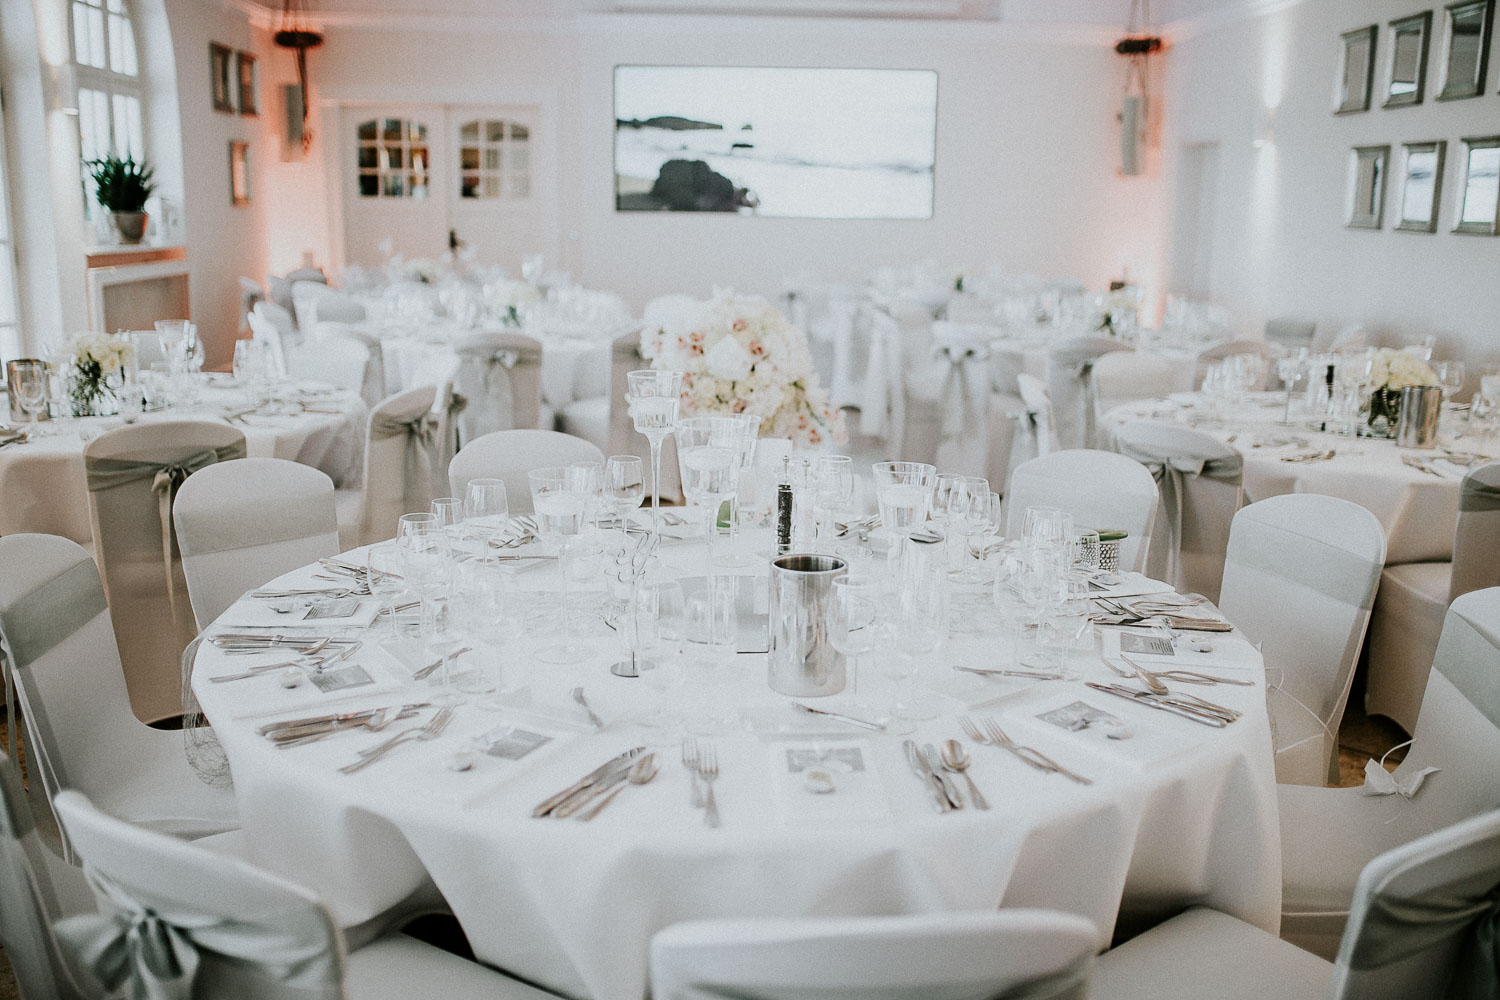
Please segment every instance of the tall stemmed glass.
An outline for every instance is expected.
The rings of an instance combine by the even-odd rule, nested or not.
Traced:
[[[833,648],[848,657],[846,690],[857,699],[859,695],[859,656],[877,649],[876,613],[879,600],[878,582],[872,577],[846,573],[833,579],[834,600],[830,635]]]
[[[491,562],[492,544],[509,525],[508,500],[503,480],[491,478],[481,478],[469,481],[465,487],[463,532],[476,538],[480,546],[480,562]]]
[[[695,417],[678,420],[675,431],[678,448],[678,458],[684,495],[704,509],[706,524],[707,576],[712,590],[714,559],[714,542],[720,505],[736,492],[739,471],[738,444],[742,432],[740,422],[731,417]]]
[[[604,470],[603,499],[615,516],[619,519],[622,535],[628,534],[630,513],[639,507],[644,497],[644,487],[641,458],[631,455],[617,455],[608,457]]]
[[[649,441],[652,472],[652,499],[653,533],[660,535],[659,507],[661,451],[663,441],[674,429],[677,419],[684,376],[682,372],[648,370],[628,372],[626,401],[637,432],[645,436]]]
[[[718,565],[726,567],[741,567],[752,565],[756,560],[737,552],[739,512],[739,496],[738,483],[749,470],[753,469],[762,417],[753,415],[738,414],[732,417],[740,427],[736,450],[737,474],[736,490],[728,500],[729,512],[729,551],[720,556]]]
[[[575,618],[567,612],[576,557],[574,541],[582,530],[590,497],[585,491],[575,488],[581,479],[568,467],[558,466],[528,471],[528,476],[539,537],[551,540],[556,546],[559,566],[563,581],[563,627],[567,634],[561,644],[545,647],[536,653],[536,659],[549,663],[564,664],[577,662],[587,656],[587,649],[574,641],[571,623]]]
[[[951,580],[962,583],[982,582],[982,574],[971,558],[972,539],[987,527],[990,515],[990,491],[988,479],[980,477],[958,476],[951,481],[946,500],[946,519],[948,531],[947,553]],[[955,551],[958,565],[954,568]]]
[[[437,655],[444,659],[442,702],[452,704],[464,701],[452,685],[451,662],[452,647],[447,638],[451,596],[448,591],[451,571],[451,551],[447,534],[436,515],[431,513],[409,513],[401,516],[398,523],[398,540],[405,577],[420,601],[420,626],[425,658]]]
[[[853,500],[854,478],[852,457],[844,455],[825,455],[818,458],[816,470],[816,500],[819,516],[817,529],[821,551],[834,552],[835,524],[839,513]]]
[[[43,362],[17,362],[17,399],[29,418],[28,437],[34,439],[40,436],[39,425],[39,414],[46,404],[48,380],[46,366]]]
[[[882,525],[891,538],[886,560],[892,581],[896,578],[895,568],[905,540],[924,526],[930,510],[937,477],[936,467],[923,463],[897,461],[876,463],[872,465]]]

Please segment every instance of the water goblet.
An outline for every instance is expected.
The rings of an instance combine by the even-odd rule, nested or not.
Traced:
[[[956,476],[949,483],[945,506],[948,539],[945,543],[949,578],[960,583],[980,582],[982,578],[978,567],[971,565],[972,539],[983,532],[990,520],[990,484],[984,477]],[[955,556],[960,565],[952,566]]]
[[[821,551],[831,552],[835,550],[835,521],[852,501],[855,484],[852,457],[844,455],[825,455],[818,458],[815,475],[816,489],[816,503],[820,514],[817,532]]]
[[[509,524],[508,501],[505,485],[502,480],[493,478],[472,479],[466,484],[464,504],[464,531],[478,539],[482,561],[490,561],[493,543]]]
[[[619,519],[622,534],[628,530],[630,513],[639,508],[644,498],[643,462],[639,457],[631,455],[617,455],[608,457],[604,470],[603,498],[613,514]]]
[[[640,370],[627,373],[626,402],[636,431],[646,437],[650,446],[652,486],[653,533],[660,534],[659,498],[660,494],[660,464],[662,443],[673,431],[677,419],[684,376],[682,372]]]
[[[930,511],[937,474],[936,467],[923,463],[897,461],[874,463],[872,467],[882,525],[892,540],[887,552],[887,566],[893,580],[895,575],[894,568],[905,539],[924,526]]]
[[[684,495],[703,510],[706,521],[707,574],[711,590],[714,577],[714,544],[720,505],[736,491],[739,471],[738,445],[742,426],[732,417],[694,417],[679,420],[675,429],[678,448],[678,459]]]
[[[539,650],[535,655],[541,662],[564,664],[577,662],[587,656],[587,650],[574,640],[572,625],[573,617],[568,611],[572,589],[572,583],[579,572],[576,541],[583,528],[589,500],[588,494],[576,488],[580,479],[567,467],[556,466],[530,470],[528,476],[539,538],[551,542],[556,551],[562,574],[563,586],[561,625],[565,634],[562,642]]]
[[[48,380],[45,362],[17,362],[16,367],[16,389],[18,401],[29,419],[28,436],[34,438],[40,436],[39,425],[39,414],[46,405]]]
[[[726,501],[728,508],[728,551],[720,555],[718,564],[727,567],[742,567],[754,564],[755,560],[737,552],[739,509],[739,494],[738,483],[754,466],[757,445],[762,419],[759,415],[737,414],[732,417],[738,424],[739,434],[736,440],[736,457],[737,467],[735,492]]]

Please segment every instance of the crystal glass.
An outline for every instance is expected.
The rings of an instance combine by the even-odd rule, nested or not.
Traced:
[[[852,457],[844,455],[825,455],[818,458],[815,474],[816,504],[818,511],[818,524],[817,531],[820,551],[834,552],[836,544],[836,521],[852,501],[855,483]]]
[[[990,484],[984,477],[954,476],[949,483],[943,505],[947,530],[945,545],[950,579],[962,583],[980,582],[983,576],[971,556],[972,540],[985,530],[990,520]]]
[[[481,559],[488,562],[492,553],[492,544],[509,526],[508,499],[505,486],[502,480],[493,478],[481,478],[468,481],[465,489],[463,526],[465,533],[474,537],[479,542]]]
[[[185,320],[158,320],[153,324],[161,340],[166,356],[176,371],[185,370],[184,346],[189,334],[190,321]]]
[[[940,533],[946,528],[948,517],[948,503],[955,481],[962,478],[958,473],[939,473],[935,478],[934,490],[932,496],[930,517],[933,522],[939,525]]]
[[[460,537],[461,527],[464,517],[464,500],[456,497],[440,497],[431,501],[430,510],[437,517],[438,523],[449,540],[450,550],[455,548]]]
[[[896,562],[905,539],[925,525],[930,511],[937,475],[936,467],[922,463],[895,461],[874,463],[872,467],[882,525],[890,538],[890,545],[887,550],[887,568],[894,580]]]
[[[712,584],[714,560],[714,544],[720,505],[737,490],[739,467],[738,446],[742,434],[740,422],[731,417],[695,417],[678,420],[675,430],[678,450],[678,460],[684,495],[703,510],[706,521],[707,575]]]
[[[1030,546],[1056,549],[1061,553],[1063,547],[1070,545],[1076,537],[1072,516],[1056,507],[1034,506],[1025,511],[1023,522],[1023,540]]]
[[[1433,366],[1438,377],[1440,385],[1444,388],[1444,400],[1455,400],[1458,393],[1463,387],[1466,372],[1463,362],[1455,361],[1438,362]]]
[[[830,637],[833,648],[848,658],[846,693],[857,700],[859,696],[859,657],[877,649],[876,617],[879,598],[879,582],[871,576],[845,573],[833,580],[833,611],[830,629]]]
[[[637,608],[640,629],[648,637],[645,641],[651,650],[651,655],[639,663],[641,676],[655,696],[655,705],[652,711],[641,720],[642,724],[660,730],[664,740],[674,742],[681,737],[682,716],[670,709],[668,702],[672,694],[683,685],[686,676],[683,661],[683,644],[687,641],[688,621],[685,598],[681,585],[675,581],[642,588]]]
[[[552,543],[556,550],[563,580],[561,627],[564,632],[563,642],[538,650],[535,657],[543,662],[564,664],[577,662],[587,656],[587,649],[576,641],[572,627],[575,617],[569,613],[572,583],[577,571],[576,539],[583,529],[590,499],[589,494],[577,487],[586,484],[568,467],[559,466],[530,470],[528,475],[538,536]]]
[[[403,552],[399,541],[392,540],[372,545],[366,551],[366,577],[371,594],[381,606],[376,621],[383,617],[389,624],[390,630],[395,631],[395,605],[398,598],[408,590],[404,574]]]
[[[650,446],[652,477],[652,500],[653,532],[660,535],[659,495],[660,491],[660,460],[662,443],[675,427],[680,403],[684,373],[667,371],[639,370],[627,373],[626,402],[636,430],[647,438]]]
[[[739,520],[739,480],[754,467],[755,458],[762,418],[754,415],[736,414],[731,418],[737,422],[739,430],[736,447],[737,472],[736,477],[736,490],[727,501],[729,508],[728,514],[729,536],[728,551],[721,554],[718,565],[729,567],[741,567],[753,565],[756,560],[737,551]]]
[[[572,463],[568,466],[571,489],[587,497],[587,506],[586,517],[587,523],[596,524],[606,508],[603,502],[603,466],[597,462],[584,461]]]
[[[641,458],[631,455],[617,455],[608,457],[604,469],[603,499],[613,514],[619,518],[622,533],[629,529],[628,518],[631,512],[638,509],[644,498],[643,464]]]
[[[39,416],[47,401],[48,378],[45,362],[33,362],[17,363],[16,368],[17,381],[16,388],[18,401],[29,419],[28,436],[39,437]]]
[[[1061,667],[1064,672],[1070,672],[1070,657],[1073,650],[1081,650],[1086,654],[1091,653],[1093,632],[1090,617],[1092,609],[1092,596],[1088,580],[1075,576],[1063,578],[1059,584],[1056,602],[1053,608],[1050,623],[1061,646]]]

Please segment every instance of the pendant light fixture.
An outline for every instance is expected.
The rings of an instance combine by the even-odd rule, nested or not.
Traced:
[[[313,133],[306,127],[308,118],[308,81],[306,57],[307,50],[321,46],[325,36],[309,27],[304,0],[283,0],[283,6],[273,38],[276,46],[295,51],[301,109],[301,137],[304,154],[309,149],[313,139]]]

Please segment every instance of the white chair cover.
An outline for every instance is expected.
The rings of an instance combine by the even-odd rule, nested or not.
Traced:
[[[267,300],[256,304],[251,313],[273,324],[280,333],[283,345],[289,349],[303,340],[296,327],[295,321],[291,312],[272,301]]]
[[[91,523],[100,567],[107,590],[133,709],[142,720],[152,722],[178,714],[181,704],[177,663],[183,649],[196,633],[179,561],[170,513],[174,494],[190,474],[217,462],[246,457],[245,437],[240,431],[215,422],[165,421],[121,427],[86,443],[83,454]]]
[[[492,432],[517,428],[537,428],[540,413],[542,348],[536,340],[520,334],[477,332],[465,334],[455,339],[453,347],[459,359],[453,382],[453,391],[465,400],[465,406],[457,418],[459,446]]]
[[[366,344],[358,339],[333,336],[317,342],[306,343],[286,353],[287,374],[293,377],[324,382],[364,397],[366,393],[374,391],[376,385],[372,365],[372,356]]]
[[[923,403],[936,404],[939,420],[937,427],[940,437],[934,454],[938,468],[965,475],[987,477],[991,474],[989,462],[991,428],[990,405],[992,393],[989,344],[1000,336],[1000,331],[993,326],[936,321],[932,325],[933,356],[931,364],[911,372],[907,380],[910,396]],[[920,455],[920,450],[904,451],[903,454]]]
[[[1117,451],[1145,465],[1158,483],[1160,499],[1147,575],[1173,584],[1180,592],[1198,592],[1213,601],[1218,601],[1231,523],[1242,502],[1243,459],[1240,453],[1214,436],[1186,426],[1144,421],[1127,424],[1115,430]]]
[[[1448,604],[1462,594],[1500,584],[1500,471],[1500,463],[1491,463],[1469,471],[1462,483],[1452,563],[1411,563],[1385,567],[1371,618],[1367,671],[1366,711],[1388,716],[1410,731],[1415,723]]]
[[[289,571],[340,551],[332,481],[324,472],[295,462],[272,458],[248,458],[214,465],[187,479],[173,504],[173,517],[182,554],[182,565],[197,625],[200,632],[245,592]]]
[[[240,321],[238,331],[241,335],[248,330],[247,321],[248,316],[257,304],[265,299],[265,292],[261,284],[251,278],[241,276],[239,280],[240,296]]]
[[[1500,587],[1462,594],[1449,608],[1407,756],[1391,777],[1408,785],[1423,771],[1437,767],[1410,801],[1398,795],[1370,796],[1361,788],[1317,788],[1285,785],[1278,787],[1283,845],[1284,879],[1282,935],[1300,946],[1329,958],[1335,955],[1360,869],[1381,853],[1463,819],[1495,808],[1495,775],[1500,773],[1500,636]]]
[[[1315,321],[1286,317],[1268,319],[1265,326],[1265,340],[1280,345],[1293,352],[1301,348],[1311,348],[1316,334],[1316,325]]]
[[[1130,346],[1119,341],[1104,337],[1085,336],[1065,339],[1053,345],[1049,351],[1046,382],[1053,409],[1057,436],[1063,448],[1090,448],[1095,433],[1094,428],[1097,400],[1092,373],[1095,361],[1106,353],[1131,350]]]
[[[533,512],[528,474],[531,469],[590,461],[604,464],[604,454],[591,442],[558,432],[532,429],[517,429],[488,434],[465,445],[453,458],[446,469],[451,495],[463,497],[469,480],[480,478],[498,478],[505,482],[509,510],[512,516]]]
[[[1092,374],[1095,394],[1095,426],[1100,415],[1116,406],[1133,401],[1166,397],[1177,389],[1177,370],[1173,362],[1161,356],[1133,351],[1118,351],[1103,354],[1095,361]],[[1100,442],[1095,439],[1090,446],[1099,446]]]
[[[1003,496],[1016,469],[1030,460],[1057,450],[1056,436],[1053,430],[1051,408],[1045,386],[1040,379],[1025,373],[1016,376],[1020,405],[1008,414],[1014,425],[1013,438],[1003,475],[990,480],[992,487]]]
[[[277,373],[283,376],[291,374],[288,357],[288,349],[279,327],[259,311],[253,311],[247,315],[247,322],[251,332],[252,341],[263,344]]]
[[[1337,779],[1337,734],[1385,557],[1385,535],[1377,519],[1364,508],[1347,500],[1312,494],[1292,494],[1269,498],[1239,510],[1232,523],[1219,606],[1227,618],[1261,647],[1267,671],[1268,701],[1275,746],[1277,779],[1279,783],[1320,785]]]
[[[674,924],[654,935],[651,945],[651,996],[657,1000],[1016,1000],[1083,998],[1098,934],[1092,923],[1075,915],[1045,910],[1012,909],[993,912],[959,912],[896,916],[788,919],[705,920]]]
[[[628,386],[627,374],[631,371],[648,369],[650,365],[640,354],[641,332],[633,331],[621,335],[612,342],[609,411],[609,432],[607,453],[611,455],[633,454],[643,457],[643,475],[648,504],[652,486],[648,440],[635,431],[625,398]],[[678,503],[683,501],[677,459],[675,435],[668,435],[662,444],[660,498]],[[685,296],[666,296],[662,299],[693,301]]]
[[[1275,371],[1275,355],[1269,342],[1260,340],[1234,340],[1206,348],[1198,353],[1194,387],[1200,385],[1209,366],[1236,355],[1255,355],[1261,359],[1260,379],[1250,389],[1257,390],[1268,390],[1279,381]]]
[[[0,621],[0,646],[15,678],[17,697],[26,721],[28,765],[34,781],[39,777],[49,799],[65,788],[77,788],[92,796],[112,813],[177,836],[194,837],[223,832],[238,825],[231,792],[207,786],[190,768],[179,733],[147,727],[132,715],[110,615],[94,562],[86,550],[69,540],[50,535],[18,534],[0,538]]]
[[[366,311],[363,305],[345,293],[331,288],[321,281],[296,281],[291,288],[297,325],[305,331],[315,330],[319,322],[363,323],[366,318]]]
[[[367,406],[375,408],[386,395],[386,379],[381,341],[367,330],[359,326],[343,322],[325,321],[307,329],[314,329],[316,344],[307,349],[309,354],[316,354],[316,349],[328,341],[335,341],[341,338],[356,341],[366,348],[368,355],[368,362],[364,370],[362,383],[358,389]]]
[[[1027,507],[1052,505],[1072,515],[1077,528],[1120,529],[1128,533],[1121,545],[1120,569],[1130,571],[1144,571],[1158,504],[1158,487],[1150,472],[1138,461],[1110,452],[1076,449],[1053,452],[1016,467],[1004,496],[1006,536],[1020,537]]]
[[[900,324],[884,309],[870,307],[859,310],[853,335],[856,339],[861,336],[860,321],[868,320],[868,360],[858,405],[860,410],[859,434],[878,438],[903,454],[906,434],[907,404],[903,362],[903,338]]]
[[[370,544],[393,537],[401,514],[428,511],[433,499],[449,495],[446,470],[455,451],[453,421],[461,400],[432,386],[422,386],[386,399],[372,410],[367,428],[361,544]]]

